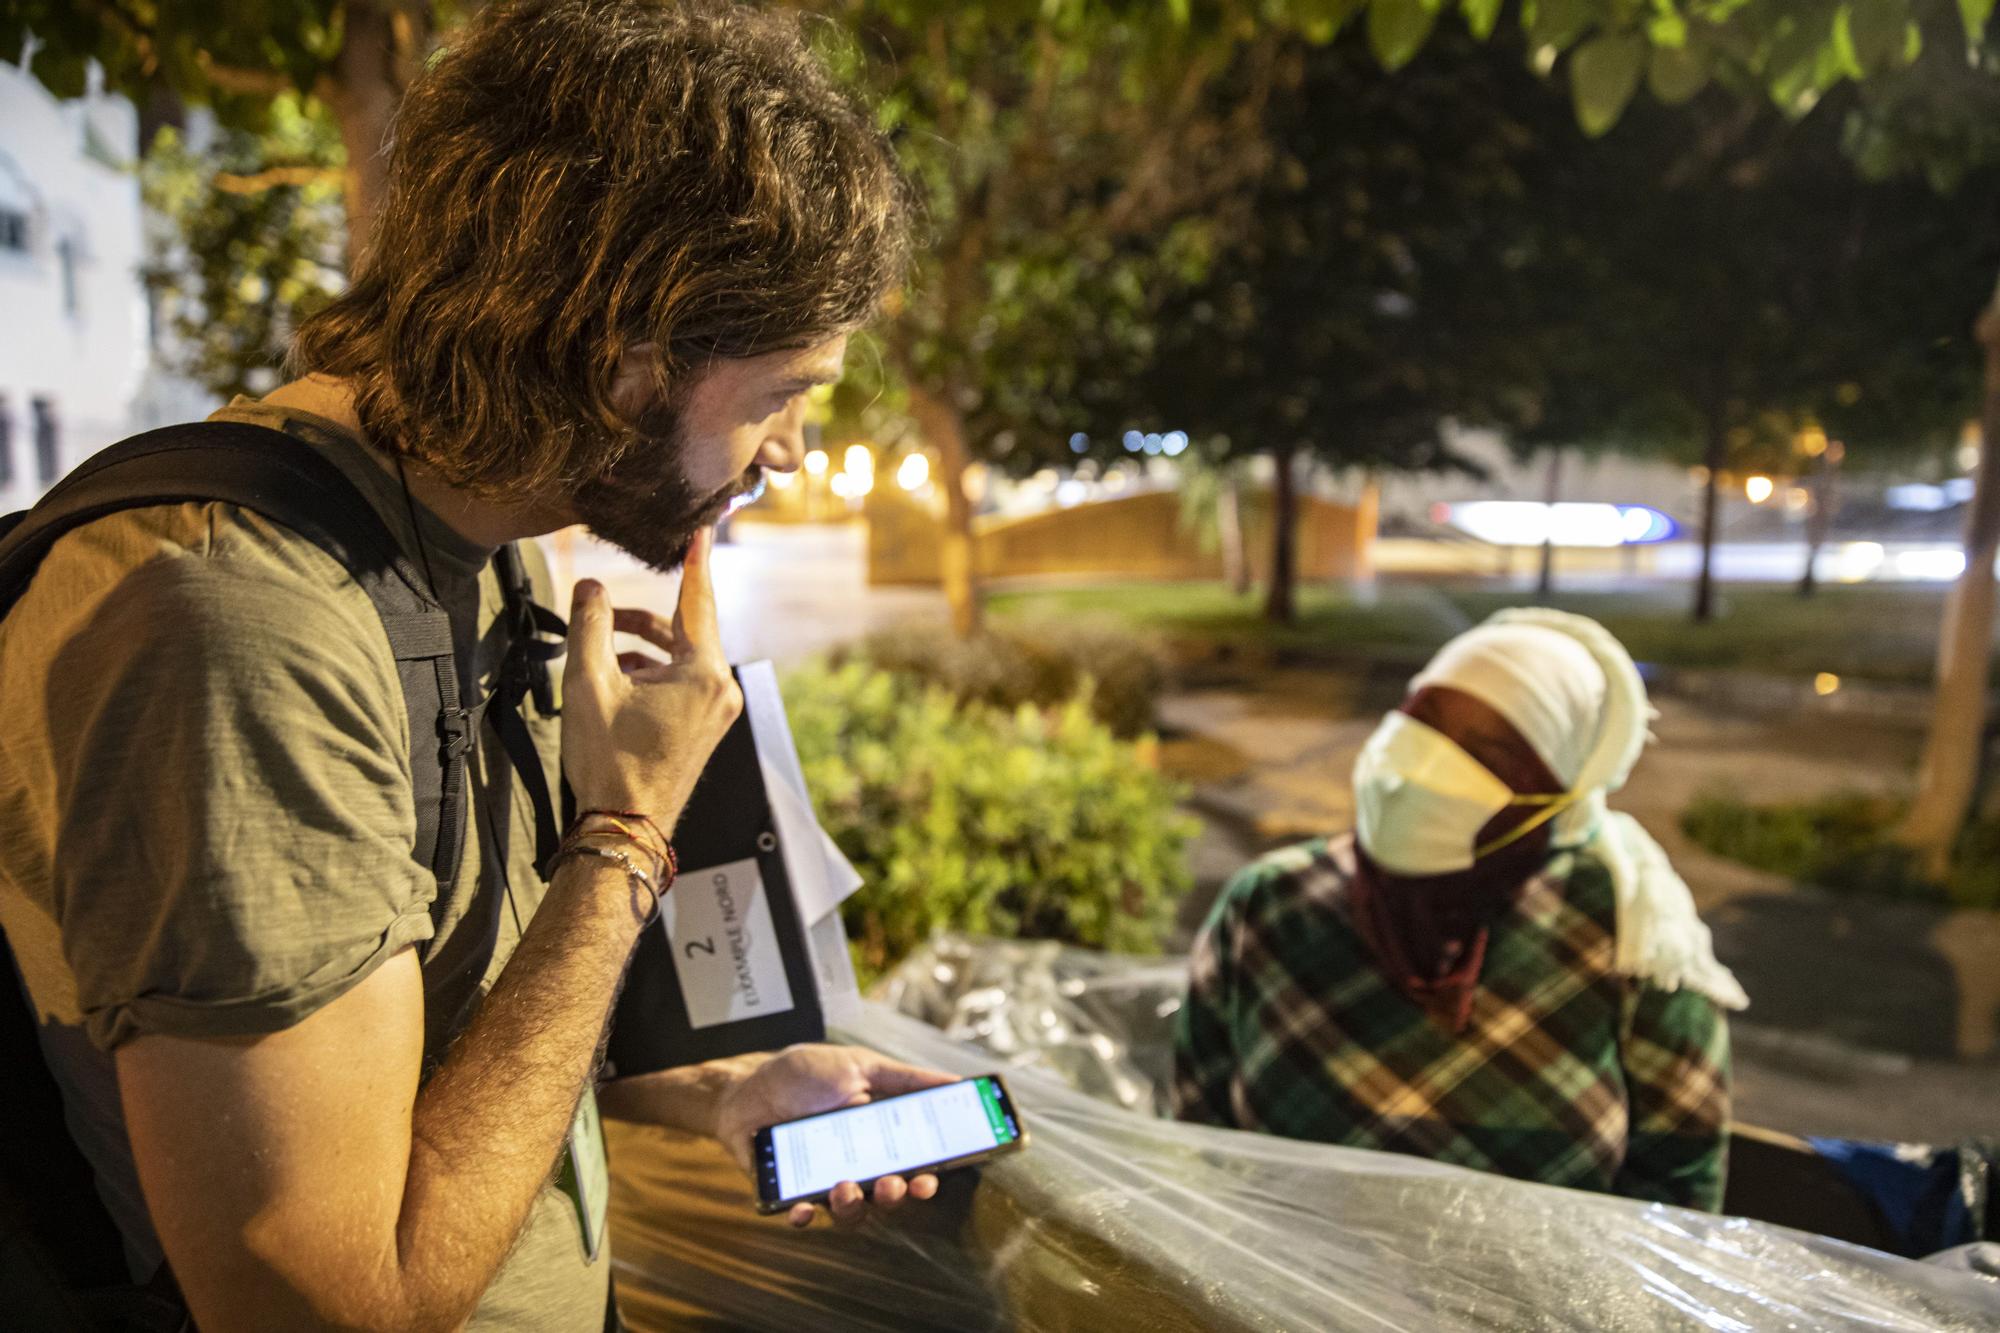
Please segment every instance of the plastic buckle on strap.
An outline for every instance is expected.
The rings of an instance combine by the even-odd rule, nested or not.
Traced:
[[[470,711],[464,708],[441,710],[437,724],[439,736],[443,744],[443,754],[446,764],[454,761],[464,755],[472,743],[473,731]]]
[[[510,709],[518,709],[524,699],[532,697],[539,713],[544,717],[558,716],[548,655],[542,650],[543,645],[531,640],[516,639],[510,646],[501,668],[498,698]]]

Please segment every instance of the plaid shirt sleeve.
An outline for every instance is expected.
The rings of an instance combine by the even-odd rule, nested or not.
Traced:
[[[1622,1054],[1630,1106],[1629,1146],[1614,1187],[1623,1196],[1719,1212],[1724,1193],[1730,1098],[1730,1054],[1726,1022],[1717,1005],[1704,996],[1686,989],[1668,992],[1645,986],[1640,992]]]
[[[1233,1010],[1234,956],[1236,883],[1221,897],[1196,942],[1190,958],[1190,984],[1175,1025],[1175,1070],[1172,1092],[1173,1114],[1181,1120],[1236,1128],[1230,1088],[1238,1070],[1227,1015]]]

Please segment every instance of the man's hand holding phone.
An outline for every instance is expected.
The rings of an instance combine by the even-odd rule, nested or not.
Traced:
[[[954,1076],[906,1065],[863,1048],[814,1044],[786,1048],[734,1084],[723,1096],[717,1111],[716,1136],[754,1180],[753,1145],[758,1132],[771,1125],[954,1082]],[[926,1201],[937,1192],[937,1176],[925,1173],[906,1180],[900,1175],[886,1175],[875,1182],[871,1202],[885,1211],[894,1209],[908,1197]],[[865,1218],[870,1197],[853,1181],[838,1184],[828,1199],[828,1210],[836,1223],[853,1224]],[[788,1220],[796,1227],[810,1226],[818,1211],[812,1203],[799,1203],[788,1212]]]

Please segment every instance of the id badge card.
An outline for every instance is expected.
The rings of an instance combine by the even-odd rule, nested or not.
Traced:
[[[600,1118],[593,1090],[587,1089],[579,1102],[568,1137],[564,1163],[557,1183],[559,1190],[570,1198],[576,1209],[587,1259],[594,1263],[599,1257],[607,1224],[609,1191],[608,1166]]]

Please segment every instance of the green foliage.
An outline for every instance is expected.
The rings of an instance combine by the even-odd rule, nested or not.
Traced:
[[[1192,537],[1203,554],[1214,554],[1223,545],[1223,511],[1233,492],[1238,505],[1243,492],[1249,489],[1249,463],[1241,459],[1232,459],[1227,439],[1197,440],[1178,460],[1179,468],[1177,491],[1180,504],[1179,526],[1182,532]]]
[[[1491,35],[1497,25],[1503,5],[1503,0],[1462,0],[1462,6],[1467,25],[1474,37],[1482,41]]]
[[[1647,72],[1648,88],[1657,99],[1669,105],[1678,105],[1691,99],[1708,84],[1710,73],[1708,66],[1698,53],[1683,45],[1678,47],[1660,46],[1653,50]]]
[[[30,37],[35,47],[30,71],[58,97],[81,96],[91,62],[102,70],[106,87],[131,99],[153,127],[178,121],[185,106],[207,106],[230,128],[262,133],[273,102],[289,95],[318,96],[334,78],[349,18],[347,0],[230,0],[226,3],[162,3],[157,0],[11,0],[0,8],[0,59],[17,62]],[[466,7],[455,0],[376,0],[372,12],[390,15],[398,33],[421,36]]]
[[[1570,64],[1572,90],[1577,118],[1585,133],[1595,137],[1608,131],[1618,120],[1636,92],[1647,64],[1648,49],[1644,38],[1636,34],[1605,34],[1594,37],[1577,50]]]
[[[1011,711],[1025,706],[1047,711],[1079,698],[1087,699],[1093,716],[1120,737],[1130,739],[1152,730],[1167,677],[1164,653],[1152,636],[1108,620],[1071,617],[1012,623],[989,629],[971,640],[958,638],[941,625],[915,623],[872,634],[839,656],[946,689],[956,700]]]
[[[1534,409],[1516,436],[1521,444],[1601,442],[1659,450],[1682,461],[1794,475],[1805,465],[1791,450],[1799,428],[1815,421],[1849,446],[1849,461],[1863,464],[1948,450],[1979,401],[1973,319],[1991,284],[1986,220],[2000,203],[2000,172],[1976,171],[1943,199],[1919,181],[1859,181],[1847,158],[1847,137],[1838,105],[1798,122],[1714,95],[1675,111],[1644,104],[1623,111],[1617,130],[1597,143],[1562,149],[1526,173],[1540,207],[1530,220],[1528,260],[1514,275]],[[1601,36],[1576,53],[1573,81],[1591,73],[1585,57]]]
[[[1176,900],[1191,884],[1184,852],[1198,825],[1174,807],[1179,792],[1148,763],[1138,745],[1120,741],[1091,717],[1086,696],[1049,711],[961,705],[944,688],[851,662],[795,670],[784,685],[790,722],[822,823],[868,883],[842,910],[864,972],[890,967],[937,930],[946,928],[1008,937],[1049,938],[1122,952],[1156,951]]]
[[[344,232],[340,170],[344,155],[336,132],[316,103],[288,95],[270,103],[265,132],[223,129],[202,152],[190,152],[178,130],[164,129],[141,166],[143,197],[163,224],[150,238],[146,275],[157,309],[174,336],[164,344],[173,369],[221,395],[262,394],[275,386],[292,332],[299,322],[328,301],[344,285]]]
[[[1996,0],[1959,0],[1959,6],[1965,31],[1969,43],[1975,45],[1979,44],[1991,20]]]
[[[1857,110],[1847,118],[1848,150],[1864,174],[1874,178],[1909,173],[1922,175],[1940,192],[1953,192],[1969,174],[2000,161],[2000,35],[1990,31],[1991,0],[1977,0],[1977,11],[1966,9],[1967,30],[1979,33],[1965,49],[1948,39],[1948,29],[1933,16],[1926,29],[1932,36],[1915,59],[1877,74],[1864,85]]]
[[[1713,81],[1739,93],[1764,96],[1790,117],[1803,117],[1843,83],[1860,84],[1865,114],[1853,117],[1858,161],[1877,171],[1917,168],[1941,182],[2000,151],[2000,65],[1990,35],[1996,0],[1945,0],[1522,0],[1520,27],[1538,68],[1549,69],[1566,51],[1579,120],[1595,134],[1615,123],[1642,73],[1655,98],[1672,105],[1686,101]],[[1432,33],[1417,0],[1368,0],[1370,33],[1415,34],[1418,46]],[[1492,33],[1501,7],[1492,0],[1459,0],[1470,30],[1482,41]],[[1398,68],[1415,54],[1413,43],[1376,41],[1375,50],[1385,68]]]
[[[1523,26],[1532,45],[1550,47],[1560,51],[1575,43],[1595,23],[1597,6],[1594,0],[1525,0],[1521,11]]]
[[[1437,9],[1433,0],[1373,0],[1368,15],[1368,35],[1370,48],[1384,69],[1394,71],[1402,68],[1415,56],[1429,36],[1437,18]]]
[[[1906,48],[1909,23],[1902,5],[1896,0],[1855,0],[1839,10],[1835,25],[1835,42],[1848,72],[1855,77],[1866,77],[1900,63]]]
[[[953,417],[972,453],[1015,474],[1076,461],[1067,439],[1129,406],[1128,385],[1154,342],[1159,298],[1206,272],[1217,239],[1269,163],[1260,122],[1278,46],[1299,33],[1324,42],[1364,8],[1365,0],[1261,0],[1252,13],[1235,6],[1060,2],[995,5],[819,0],[811,7],[832,16],[822,43],[837,70],[875,104],[922,202],[926,234],[909,297],[884,330],[888,366],[939,413]],[[1411,0],[1427,31],[1440,0]]]
[[[1155,342],[1123,415],[1092,432],[1109,439],[1128,427],[1181,429],[1233,458],[1278,449],[1297,450],[1331,466],[1419,470],[1457,466],[1438,428],[1447,416],[1468,424],[1512,421],[1518,388],[1537,372],[1518,355],[1523,304],[1511,292],[1527,211],[1540,204],[1522,167],[1542,154],[1548,135],[1577,139],[1562,108],[1513,54],[1483,47],[1461,31],[1435,37],[1422,57],[1388,78],[1359,32],[1322,47],[1287,47],[1263,119],[1275,162],[1223,238],[1205,277],[1188,288],[1163,290],[1154,301]]]
[[[1682,815],[1683,832],[1709,850],[1767,871],[1808,882],[1828,890],[1968,908],[2000,909],[2000,819],[1975,820],[1961,835],[1948,879],[1941,883],[1922,874],[1916,854],[1892,841],[1891,834],[1906,808],[1898,801],[1847,792],[1800,804],[1752,806],[1724,794],[1699,796]]]

